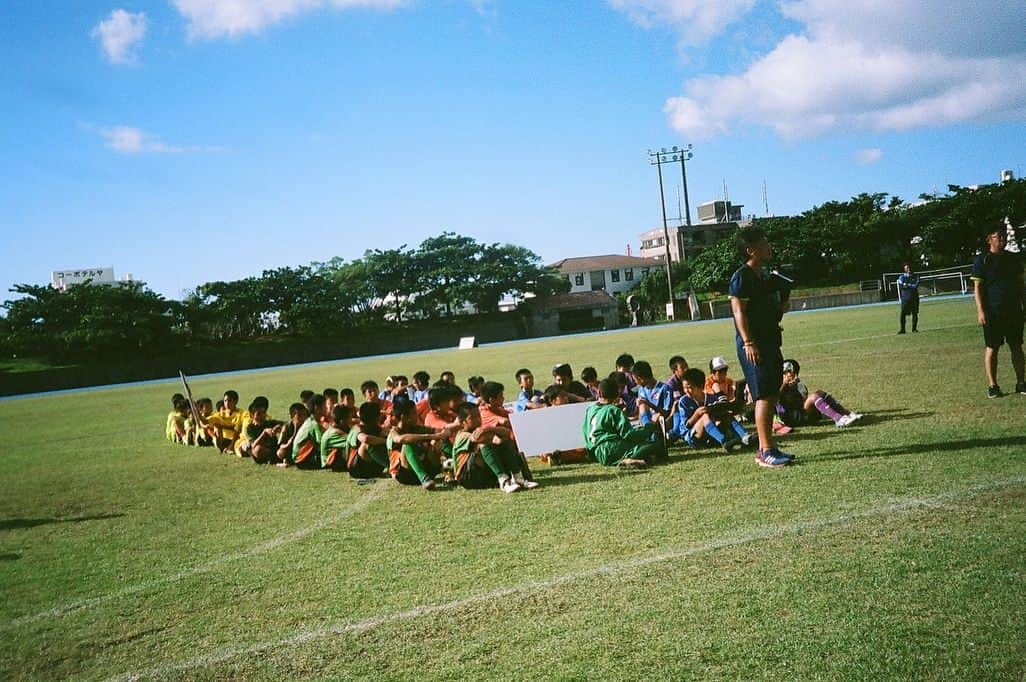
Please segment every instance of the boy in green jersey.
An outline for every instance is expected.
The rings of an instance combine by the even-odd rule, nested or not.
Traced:
[[[300,469],[321,469],[323,465],[320,454],[320,443],[323,433],[320,423],[324,416],[324,407],[325,401],[323,395],[315,394],[309,400],[307,404],[308,418],[298,429],[293,443],[292,456],[293,463]]]
[[[321,450],[320,454],[323,466],[337,472],[347,471],[349,449],[348,443],[352,411],[349,407],[335,404],[330,413],[331,424],[323,433],[320,445]],[[330,397],[326,397],[327,401],[330,402]]]
[[[512,432],[507,428],[499,426],[482,427],[480,411],[477,405],[467,402],[458,406],[456,411],[460,424],[460,430],[455,436],[453,450],[455,477],[458,484],[467,489],[478,489],[498,487],[505,493],[538,487],[539,483],[524,479],[522,468],[522,458],[511,440]]]
[[[290,420],[284,427],[279,438],[277,453],[277,467],[287,467],[292,465],[292,454],[294,442],[300,428],[306,421],[309,415],[307,408],[302,402],[292,403],[289,408]]]
[[[359,407],[359,423],[349,429],[347,444],[347,471],[352,478],[371,478],[383,476],[389,468],[389,458],[386,435],[382,433],[380,403],[365,402]]]
[[[387,445],[390,455],[390,470],[394,479],[405,485],[420,485],[426,490],[432,490],[435,486],[434,478],[442,471],[442,452],[439,442],[447,438],[447,434],[418,424],[415,404],[409,399],[400,397],[393,406],[393,418],[397,421],[387,438]]]
[[[599,463],[609,466],[615,465],[632,468],[643,468],[653,461],[667,457],[662,441],[652,442],[656,431],[651,423],[634,430],[622,410],[614,404],[620,396],[619,385],[615,380],[607,378],[599,383],[599,401],[587,409],[583,426],[583,432],[588,453]]]

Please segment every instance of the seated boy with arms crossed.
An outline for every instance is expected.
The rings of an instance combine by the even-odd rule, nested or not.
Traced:
[[[455,436],[453,452],[455,478],[458,484],[467,489],[483,489],[497,486],[505,493],[512,493],[520,490],[537,487],[538,483],[524,479],[522,472],[522,460],[512,441],[512,431],[498,426],[482,427],[479,408],[471,403],[464,403],[456,408],[461,430]]]
[[[330,416],[331,424],[324,432],[321,439],[321,459],[324,467],[336,472],[346,471],[348,467],[348,459],[349,453],[348,442],[352,419],[352,411],[349,407],[335,404],[332,409]]]
[[[384,476],[389,468],[389,457],[386,437],[381,426],[380,404],[376,403],[363,403],[359,409],[359,423],[349,429],[347,443],[347,469],[350,477],[360,479]]]
[[[284,423],[267,418],[268,407],[266,399],[261,400],[257,398],[249,405],[248,412],[249,418],[245,433],[246,439],[246,454],[252,458],[254,463],[261,464],[271,462],[275,457],[279,435],[284,427]]]
[[[598,402],[590,405],[586,411],[583,430],[586,447],[590,455],[598,462],[607,466],[621,466],[627,468],[643,468],[658,459],[664,459],[666,454],[662,441],[652,442],[655,430],[651,423],[634,430],[623,411],[615,404],[620,395],[619,385],[615,380],[607,378],[600,382],[600,397]]]
[[[743,445],[749,445],[751,437],[726,409],[705,405],[706,396],[704,389],[706,378],[703,372],[697,368],[689,368],[684,374],[682,382],[684,393],[677,402],[673,427],[667,434],[671,443],[681,438],[689,446],[696,447],[711,440],[722,446],[723,450],[729,453]]]
[[[289,410],[290,420],[283,428],[280,436],[276,455],[278,460],[277,466],[282,467],[292,466],[292,454],[296,436],[303,424],[307,421],[309,414],[306,405],[300,402],[291,404]]]
[[[426,490],[433,490],[435,486],[435,477],[441,473],[443,452],[438,443],[448,438],[446,431],[437,431],[418,423],[415,404],[406,398],[397,399],[393,407],[396,423],[387,437],[387,447],[390,453],[390,471],[396,481],[405,485],[419,485]]]

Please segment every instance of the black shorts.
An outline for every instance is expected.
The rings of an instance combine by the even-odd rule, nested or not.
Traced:
[[[363,479],[380,477],[384,476],[384,468],[376,462],[364,460],[357,456],[348,470],[350,477],[357,479]]]
[[[1007,342],[1011,347],[1019,347],[1023,346],[1024,318],[1022,312],[1004,313],[1005,314],[987,312],[987,323],[983,326],[985,345],[989,348],[995,349]]]
[[[919,305],[920,301],[917,297],[901,303],[901,315],[919,314]]]
[[[782,382],[783,368],[783,357],[779,347],[757,347],[759,354],[759,363],[754,365],[748,361],[743,345],[739,341],[737,353],[742,368],[747,386],[753,401],[771,399],[778,395]]]
[[[498,481],[494,473],[488,467],[476,465],[472,455],[472,459],[465,464],[457,480],[458,484],[465,489],[488,489],[497,487]]]

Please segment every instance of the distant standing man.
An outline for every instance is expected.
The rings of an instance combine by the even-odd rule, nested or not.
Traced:
[[[736,244],[738,252],[744,262],[732,276],[728,289],[736,332],[737,355],[755,406],[755,422],[759,440],[759,447],[755,460],[760,466],[776,468],[791,464],[792,456],[777,449],[774,443],[772,424],[783,375],[782,339],[780,322],[789,305],[787,299],[790,290],[786,281],[765,271],[772,257],[772,251],[762,228],[750,226],[739,230]]]
[[[1007,239],[1006,226],[1003,222],[989,231],[986,238],[988,250],[978,255],[974,262],[971,277],[974,284],[974,295],[979,322],[983,329],[986,348],[984,357],[986,375],[989,383],[988,398],[995,398],[1002,395],[997,380],[997,366],[998,350],[1004,342],[1008,343],[1017,380],[1015,392],[1026,395],[1026,378],[1024,374],[1023,334],[1024,328],[1024,290],[1023,267],[1019,254],[1006,251]]]
[[[903,272],[897,279],[898,294],[901,306],[900,327],[898,334],[906,334],[906,319],[908,315],[912,315],[912,331],[917,332],[919,308],[919,289],[920,279],[918,275],[913,273],[909,263],[904,263]]]

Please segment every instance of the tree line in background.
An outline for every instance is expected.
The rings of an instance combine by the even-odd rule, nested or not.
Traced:
[[[481,244],[474,239],[447,232],[423,241],[419,247],[369,251],[350,263],[340,259],[264,271],[260,276],[201,284],[181,301],[168,301],[137,282],[108,286],[74,286],[64,293],[47,286],[20,284],[11,289],[22,297],[4,302],[5,316],[0,317],[0,354],[60,361],[79,361],[131,352],[159,353],[182,344],[247,341],[253,338],[318,336],[355,328],[397,324],[413,319],[450,317],[471,312],[496,312],[504,296],[543,295],[567,291],[570,283],[528,249],[510,244]],[[786,264],[801,286],[823,286],[879,277],[881,272],[898,270],[908,260],[918,269],[965,265],[981,247],[984,229],[1007,218],[1015,226],[1026,224],[1026,179],[970,189],[951,185],[946,195],[921,197],[921,203],[909,204],[886,194],[862,194],[844,202],[829,202],[796,216],[756,220],[770,236],[778,263]],[[691,285],[697,292],[722,291],[739,262],[732,238],[708,246],[692,261],[673,264],[676,296],[683,298]],[[666,301],[665,269],[653,268],[633,290],[654,310]],[[1026,243],[1026,229],[1016,227],[1018,244]]]
[[[1020,179],[973,189],[951,185],[945,195],[920,195],[920,202],[909,204],[885,193],[861,194],[845,202],[832,201],[795,216],[755,219],[755,224],[763,228],[770,237],[776,263],[784,265],[801,287],[827,286],[880,278],[881,273],[900,271],[904,261],[921,270],[969,264],[982,248],[985,230],[1007,219],[1013,227],[1018,245],[1026,245],[1026,180]],[[740,263],[733,239],[724,239],[707,247],[687,263],[676,263],[672,272],[676,297],[685,298],[690,283],[697,292],[726,291],[729,279]],[[638,292],[661,308],[667,297],[665,270],[653,268],[639,284]]]
[[[187,294],[183,301],[168,300],[136,281],[104,286],[77,285],[63,292],[47,286],[20,284],[11,289],[22,297],[4,302],[5,316],[0,319],[0,350],[6,356],[35,357],[55,361],[75,361],[109,357],[126,352],[158,353],[185,344],[247,341],[257,338],[339,334],[340,330],[402,323],[407,320],[446,317],[469,312],[496,313],[504,296],[548,295],[570,289],[566,279],[541,263],[538,254],[513,244],[481,244],[472,238],[446,232],[423,241],[419,247],[366,251],[363,257],[349,262],[337,257],[327,261],[263,271],[261,275],[238,280],[206,282]]]

